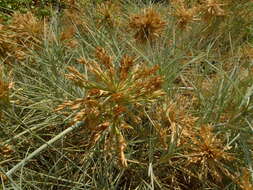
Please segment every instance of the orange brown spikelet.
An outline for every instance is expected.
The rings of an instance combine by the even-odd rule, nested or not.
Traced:
[[[115,69],[113,64],[113,60],[111,56],[106,52],[104,48],[98,47],[97,46],[95,55],[101,65],[103,65],[110,74],[110,78],[112,79],[115,74]]]
[[[142,94],[151,94],[156,95],[155,91],[160,91],[158,90],[162,88],[161,87],[164,81],[164,78],[161,76],[154,76],[144,81],[135,82],[138,87],[139,88],[137,92],[141,95]]]
[[[88,91],[87,93],[88,97],[97,97],[102,95],[103,94],[101,90],[97,88],[93,88],[89,90]]]
[[[112,62],[112,57],[109,55],[108,54],[105,50],[104,48],[98,47],[96,49],[96,54],[95,54],[97,59],[98,59],[100,63],[106,67],[106,69],[109,69],[113,67]]]
[[[74,36],[76,32],[76,30],[74,26],[68,26],[70,27],[65,27],[65,28],[62,32],[60,36],[60,39],[66,47],[73,48],[74,48],[78,46],[78,42],[75,38],[74,40]]]
[[[96,122],[95,121],[98,116],[99,116],[100,112],[100,106],[99,102],[95,99],[92,99],[88,97],[86,98],[81,98],[71,101],[66,101],[63,103],[57,106],[55,110],[57,112],[62,112],[62,110],[66,109],[74,111],[78,111],[77,112],[74,117],[74,122],[83,121],[85,120],[88,123],[94,119],[93,124],[98,123]]]
[[[96,143],[100,138],[102,133],[109,128],[110,124],[111,126],[110,122],[106,121],[107,122],[102,123],[95,127],[94,128],[92,132],[91,141],[90,139],[91,145],[91,146],[95,144],[96,144]]]
[[[78,78],[80,78],[84,79],[85,77],[74,67],[69,66],[68,65],[67,70]]]
[[[79,44],[78,40],[74,39],[71,40],[66,43],[66,47],[70,48],[71,49],[76,48],[80,45]]]
[[[127,77],[131,68],[133,67],[134,63],[134,57],[133,57],[127,55],[123,56],[123,57],[120,62],[120,78],[121,80],[125,80]]]
[[[151,78],[150,79],[148,82],[146,87],[148,91],[149,90],[152,91],[157,91],[155,90],[161,89],[162,85],[164,81],[164,77],[160,76],[156,76]]]
[[[76,85],[80,87],[84,87],[87,81],[85,76],[79,72],[76,68],[69,66],[67,68],[70,73],[65,75],[68,79],[72,80]]]
[[[126,112],[127,109],[123,106],[122,105],[118,105],[116,106],[115,106],[113,111],[115,116],[117,117]]]
[[[151,67],[149,67],[144,64],[142,64],[140,69],[137,70],[139,71],[137,71],[135,76],[133,77],[136,79],[145,78],[149,77],[153,75],[158,71],[160,67],[159,65],[155,65]]]
[[[111,96],[111,100],[114,102],[119,102],[123,100],[125,96],[126,95],[120,92],[116,92],[118,93],[113,93]]]
[[[83,57],[81,57],[75,60],[80,64],[86,65],[87,64],[87,60]]]
[[[125,157],[124,150],[125,152],[126,146],[127,146],[124,138],[122,134],[120,133],[115,137],[117,137],[117,141],[118,145],[117,145],[119,156],[118,154],[119,160],[119,161],[122,167],[126,167],[128,166],[127,161]]]
[[[129,26],[135,33],[134,38],[138,41],[143,43],[149,41],[151,42],[158,37],[162,35],[161,34],[164,30],[166,26],[166,22],[162,19],[159,13],[157,12],[152,8],[146,8],[148,9],[144,9],[142,13],[135,15],[134,15],[130,17]]]
[[[178,147],[184,146],[184,145],[189,143],[189,139],[193,138],[194,135],[193,130],[195,125],[198,118],[191,115],[185,111],[189,109],[190,99],[186,99],[181,96],[183,95],[177,95],[177,97],[173,100],[167,96],[165,96],[164,101],[157,105],[155,112],[151,113],[152,122],[156,130],[156,131],[160,138],[160,141],[165,149],[169,144],[174,143]],[[171,141],[168,143],[169,136]],[[183,105],[182,102],[186,102]]]

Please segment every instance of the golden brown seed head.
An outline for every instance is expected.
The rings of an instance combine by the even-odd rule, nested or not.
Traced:
[[[142,13],[135,15],[134,15],[130,17],[129,26],[134,32],[135,30],[135,34],[134,36],[136,40],[144,43],[144,42],[148,41],[152,42],[155,39],[161,35],[164,30],[166,26],[166,22],[162,19],[159,13],[157,12],[152,8],[146,8],[148,9],[144,9]]]

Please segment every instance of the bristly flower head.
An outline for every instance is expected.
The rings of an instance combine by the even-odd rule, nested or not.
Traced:
[[[163,90],[160,89],[163,82],[163,77],[157,74],[159,67],[156,65],[152,67],[148,67],[143,63],[136,63],[136,60],[132,57],[126,55],[120,60],[118,64],[113,62],[113,58],[102,48],[98,47],[95,53],[96,61],[89,61],[83,58],[79,58],[77,62],[85,66],[88,71],[88,75],[83,74],[73,67],[68,67],[69,74],[66,75],[69,79],[73,81],[75,85],[86,90],[86,95],[82,98],[70,101],[67,101],[58,106],[57,110],[68,109],[77,112],[74,116],[74,122],[80,121],[84,121],[87,128],[94,132],[95,139],[98,140],[101,134],[105,131],[110,131],[110,137],[114,137],[115,148],[119,153],[119,159],[122,165],[126,167],[126,162],[124,154],[126,143],[122,134],[122,129],[131,128],[129,124],[129,118],[134,118],[136,113],[133,113],[133,110],[140,110],[140,108],[147,108],[152,104],[158,101],[164,94]],[[101,128],[101,125],[106,126]],[[102,123],[108,123],[105,125]]]
[[[24,60],[26,56],[27,52],[27,48],[28,49],[34,48],[41,44],[41,42],[43,37],[44,29],[48,26],[44,22],[37,19],[32,13],[29,12],[25,14],[15,13],[14,13],[11,20],[11,24],[7,25],[1,25],[0,28],[0,57],[4,58],[6,63],[10,63],[10,58],[15,58],[18,60]]]
[[[134,36],[136,40],[141,42],[152,41],[161,35],[166,26],[166,22],[163,20],[162,19],[160,14],[152,8],[145,8],[142,13],[135,15],[131,16],[130,19],[129,25],[132,30],[135,31],[135,35]]]
[[[191,138],[192,144],[188,148],[188,161],[187,165],[193,165],[198,166],[199,170],[198,169],[197,174],[201,180],[207,179],[209,173],[215,181],[221,181],[224,175],[231,175],[229,171],[223,165],[234,159],[231,153],[226,151],[231,147],[224,146],[223,141],[214,134],[212,126],[208,125],[200,127],[202,128],[198,131],[194,132],[196,134]]]
[[[201,7],[201,11],[204,16],[204,19],[207,21],[214,18],[215,17],[222,17],[226,15],[226,11],[222,9],[222,6],[226,5],[224,3],[220,3],[219,0],[206,0]]]
[[[174,1],[173,4],[174,8],[175,6],[175,10],[172,14],[177,20],[177,26],[182,30],[188,30],[192,28],[189,25],[194,22],[200,20],[197,17],[198,8],[197,7],[187,8],[186,7],[183,1]]]

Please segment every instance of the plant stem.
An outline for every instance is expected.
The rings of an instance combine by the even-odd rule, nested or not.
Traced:
[[[6,173],[6,176],[9,177],[18,169],[22,166],[26,164],[30,159],[37,155],[42,151],[48,147],[49,146],[50,146],[55,142],[61,138],[75,129],[80,127],[83,126],[84,122],[83,121],[75,124],[70,127],[69,127],[65,130],[50,140],[41,146],[17,164],[10,170]]]

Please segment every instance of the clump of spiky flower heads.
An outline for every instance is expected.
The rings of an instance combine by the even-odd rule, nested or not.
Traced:
[[[192,132],[191,138],[187,148],[186,154],[188,158],[186,165],[192,167],[192,171],[198,176],[200,180],[207,180],[211,176],[215,182],[221,182],[225,176],[234,178],[233,176],[229,171],[225,165],[235,159],[233,155],[227,151],[231,148],[224,145],[223,140],[215,134],[211,125],[204,125],[198,130]]]
[[[234,179],[234,174],[230,173],[229,166],[236,160],[235,156],[231,153],[230,146],[226,145],[222,139],[224,136],[220,133],[214,132],[214,127],[208,124],[199,125],[200,118],[193,115],[188,110],[193,108],[197,102],[194,95],[191,92],[187,94],[180,94],[175,97],[175,99],[169,98],[156,105],[156,110],[150,114],[151,122],[155,129],[158,135],[158,139],[163,147],[168,150],[166,154],[159,159],[159,164],[163,164],[163,168],[165,168],[166,174],[169,170],[169,175],[166,175],[166,182],[175,189],[192,188],[193,185],[197,185],[192,189],[196,189],[200,185],[207,186],[211,187],[219,185],[227,178]],[[182,102],[186,102],[183,105]]]
[[[69,74],[65,75],[78,86],[85,89],[85,96],[75,100],[69,100],[58,106],[57,110],[67,109],[72,112],[75,111],[74,122],[83,121],[85,122],[86,127],[92,131],[92,135],[93,143],[97,142],[105,131],[109,136],[107,142],[114,145],[113,146],[118,153],[120,162],[123,166],[128,166],[124,155],[124,151],[126,147],[126,143],[122,129],[133,129],[130,122],[136,120],[137,116],[134,110],[141,110],[148,107],[159,100],[164,94],[163,90],[160,89],[163,81],[163,77],[157,74],[159,67],[156,65],[149,67],[144,63],[137,63],[135,58],[127,55],[123,56],[119,63],[114,63],[112,57],[102,48],[98,47],[95,53],[96,61],[89,61],[84,58],[77,59],[78,62],[86,67],[88,71],[88,75],[83,74],[73,67],[68,67]],[[113,147],[111,146],[105,145],[105,147]]]
[[[1,25],[0,23],[0,58],[3,58],[4,62],[9,63],[13,62],[11,58],[14,58],[18,60],[23,60],[26,58],[28,51],[26,50],[36,48],[41,44],[44,32],[45,27],[46,28],[47,24],[42,21],[38,20],[31,12],[29,12],[25,14],[16,13],[12,15],[11,24],[7,25]]]
[[[160,14],[153,8],[144,8],[141,14],[132,15],[130,18],[129,25],[132,30],[136,32],[135,33],[134,38],[138,41],[143,43],[147,41],[149,41],[151,42],[158,37],[160,37],[166,26],[166,22],[162,19]]]

